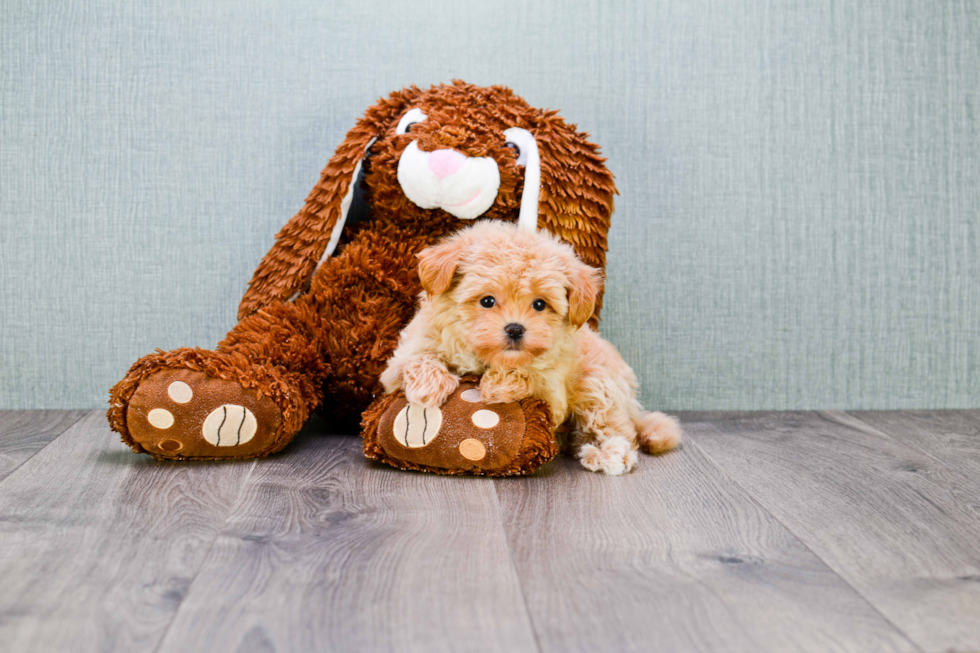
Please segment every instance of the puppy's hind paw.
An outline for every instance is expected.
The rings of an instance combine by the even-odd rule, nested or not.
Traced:
[[[582,445],[578,451],[577,455],[583,467],[594,472],[602,472],[611,476],[620,475],[630,472],[637,462],[637,454],[626,438],[619,436],[614,436],[603,441],[597,446],[593,444]]]
[[[601,470],[601,452],[598,446],[590,444],[580,446],[577,455],[582,466],[590,471],[597,472]]]

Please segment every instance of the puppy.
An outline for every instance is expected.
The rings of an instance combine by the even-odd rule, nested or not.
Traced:
[[[439,406],[456,390],[461,375],[480,374],[482,401],[489,403],[512,402],[532,395],[548,402],[560,434],[586,469],[617,475],[629,472],[636,465],[638,447],[649,453],[660,453],[678,446],[682,434],[676,419],[659,412],[644,412],[636,397],[637,378],[612,345],[586,325],[592,314],[602,281],[598,271],[580,261],[571,247],[545,232],[532,233],[499,221],[482,221],[419,253],[419,272],[424,290],[417,314],[401,334],[399,344],[380,379],[388,393],[403,389],[409,402],[429,407]]]

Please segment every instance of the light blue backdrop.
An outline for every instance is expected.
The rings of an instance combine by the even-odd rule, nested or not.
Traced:
[[[133,360],[157,347],[212,346],[234,323],[238,299],[277,229],[298,209],[336,145],[365,108],[392,89],[462,78],[477,84],[506,83],[536,106],[557,108],[602,144],[621,191],[613,226],[604,332],[639,371],[646,404],[665,409],[980,407],[980,8],[975,1],[634,0],[499,2],[162,1],[157,3],[6,0],[0,9],[0,407],[98,407]]]

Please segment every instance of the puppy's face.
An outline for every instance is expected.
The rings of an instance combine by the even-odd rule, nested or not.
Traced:
[[[455,315],[464,329],[466,343],[488,366],[504,368],[524,366],[553,347],[557,339],[571,327],[568,320],[567,277],[558,270],[537,268],[512,269],[483,262],[471,264],[466,272],[461,275],[457,286],[452,294]]]
[[[580,261],[569,246],[544,233],[525,233],[508,223],[482,222],[421,253],[420,274],[425,288],[438,311],[450,314],[452,323],[461,328],[466,347],[490,367],[509,368],[525,366],[554,347],[561,338],[573,332],[590,318],[601,283],[598,272]]]

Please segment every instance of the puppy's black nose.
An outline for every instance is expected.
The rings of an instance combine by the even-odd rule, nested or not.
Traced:
[[[522,337],[525,332],[525,329],[523,325],[516,323],[510,323],[504,327],[504,330],[507,334],[510,339],[514,340],[518,340]]]

